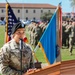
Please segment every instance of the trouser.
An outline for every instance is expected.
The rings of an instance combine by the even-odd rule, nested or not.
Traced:
[[[38,37],[35,37],[34,40],[34,47],[36,47],[36,44],[37,46],[39,39],[38,41]]]
[[[73,42],[74,40],[73,39],[75,38],[71,37],[69,39],[69,49],[70,53],[72,53],[73,47]]]

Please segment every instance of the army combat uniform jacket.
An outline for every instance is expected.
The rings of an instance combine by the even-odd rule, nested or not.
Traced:
[[[2,75],[22,75],[20,74],[21,72],[21,62],[20,58],[21,58],[20,52],[21,52],[19,48],[19,44],[16,43],[14,39],[12,39],[12,40],[5,44],[0,50],[0,59],[1,67],[1,71]],[[29,68],[33,68],[34,67],[32,53],[31,49],[29,45],[24,43],[23,45],[22,56],[22,72],[25,73]]]

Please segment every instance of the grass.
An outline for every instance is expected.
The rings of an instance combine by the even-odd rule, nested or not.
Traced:
[[[73,60],[75,60],[75,48],[73,48],[73,55],[70,55],[69,49],[62,49],[61,51],[61,55],[62,61]]]
[[[73,49],[73,55],[71,56],[68,49],[61,49],[61,60],[64,61],[71,60],[75,60],[75,49]],[[0,48],[3,46],[5,37],[5,26],[0,26]],[[44,56],[41,50],[39,49],[41,48],[38,48],[35,54],[38,60],[43,63],[47,63],[46,62],[44,58]],[[26,35],[28,38],[29,40],[29,35],[28,31],[26,31]],[[33,47],[33,49],[34,49],[34,48]],[[1,75],[1,74],[0,73],[0,75]]]
[[[4,43],[5,35],[5,26],[0,26],[0,49]]]
[[[62,59],[62,61],[66,61],[66,60],[74,60],[75,59],[75,49],[73,49],[73,55],[71,57],[68,49],[61,49],[61,59]],[[5,39],[5,26],[0,26],[0,49],[4,43],[4,39]],[[38,58],[38,60],[44,63],[46,62],[44,58],[44,56],[41,50],[38,48],[38,50],[36,51],[36,56]],[[29,32],[26,30],[26,34],[29,40]],[[27,28],[26,29],[27,29]],[[33,49],[34,49],[34,48]]]

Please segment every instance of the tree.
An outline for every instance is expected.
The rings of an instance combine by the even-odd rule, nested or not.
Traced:
[[[42,19],[40,20],[47,21],[49,22],[53,14],[54,13],[48,12],[46,12],[42,14],[40,18]]]
[[[75,0],[68,0],[71,2],[71,6],[73,9],[74,12],[75,4]]]

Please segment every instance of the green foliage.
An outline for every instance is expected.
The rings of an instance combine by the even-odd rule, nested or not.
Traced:
[[[42,19],[40,20],[46,21],[50,21],[51,18],[53,14],[50,12],[46,12],[42,14],[40,18]]]
[[[75,7],[75,0],[69,0],[71,3],[71,7]]]

